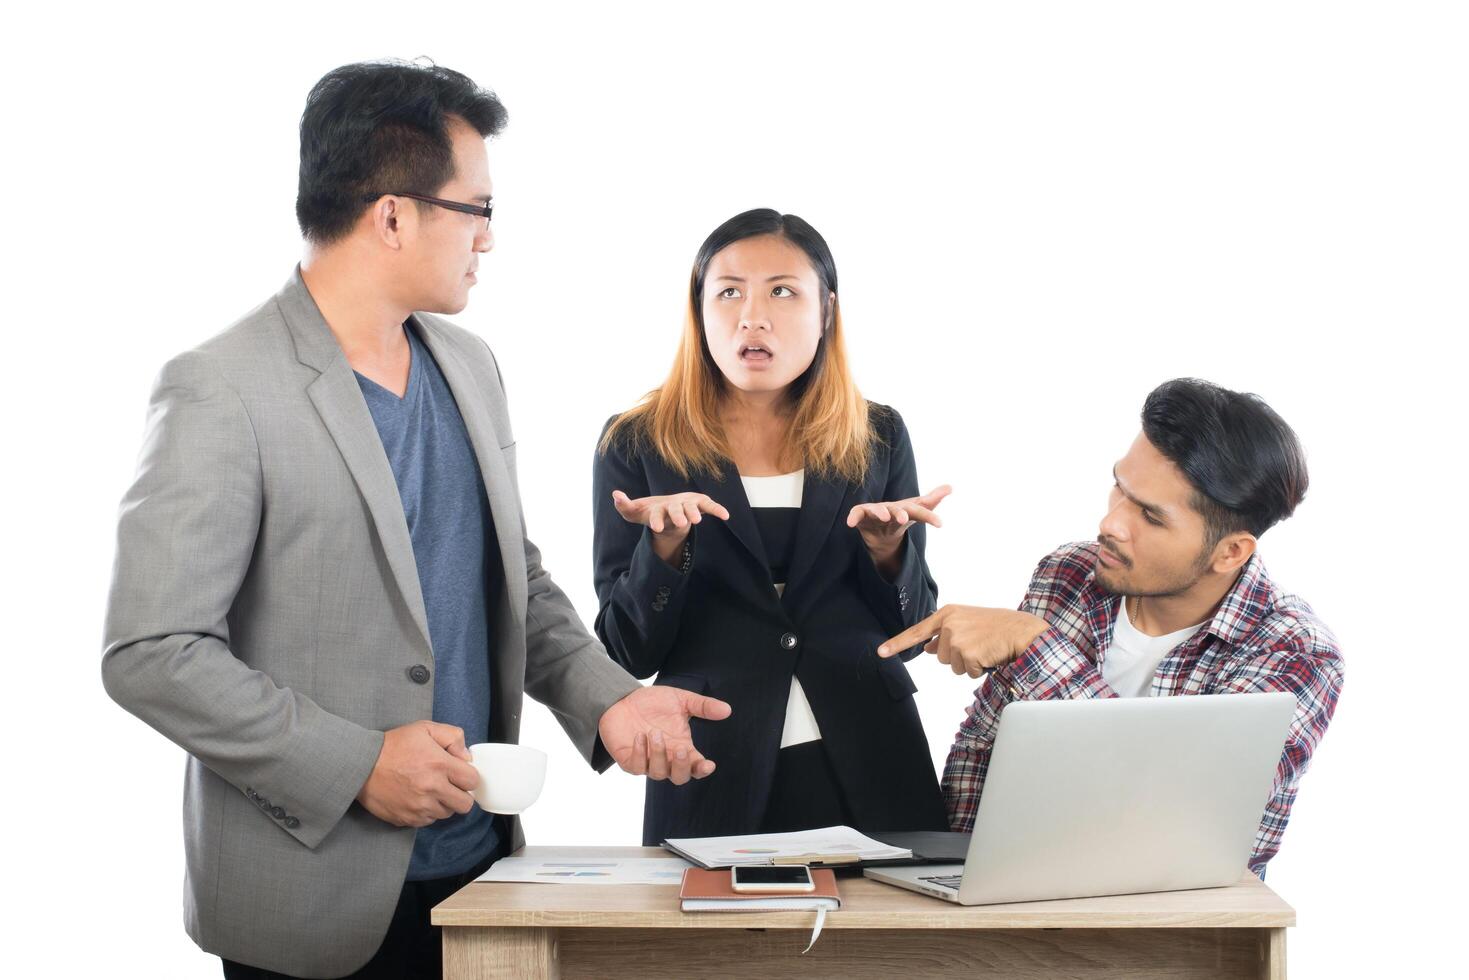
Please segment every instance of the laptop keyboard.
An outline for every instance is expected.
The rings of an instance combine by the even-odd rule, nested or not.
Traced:
[[[930,876],[922,877],[920,880],[953,890],[959,890],[962,875],[941,875],[939,876]]]

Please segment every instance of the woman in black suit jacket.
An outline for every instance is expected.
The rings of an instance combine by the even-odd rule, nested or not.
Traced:
[[[694,265],[687,327],[671,377],[636,408],[608,422],[595,463],[595,584],[601,606],[595,628],[613,658],[636,676],[720,698],[733,706],[732,717],[718,722],[693,721],[695,741],[719,769],[704,780],[648,782],[643,843],[656,844],[667,838],[799,830],[844,823],[866,831],[947,829],[944,807],[905,663],[921,646],[889,661],[876,656],[877,645],[934,612],[937,592],[924,560],[924,536],[947,486],[920,497],[910,439],[897,412],[863,401],[848,372],[837,305],[835,264],[822,237],[799,217],[761,209],[738,215],[710,234]]]

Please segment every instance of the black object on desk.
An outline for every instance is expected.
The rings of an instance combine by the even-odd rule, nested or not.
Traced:
[[[971,837],[971,833],[930,831],[912,831],[908,832],[872,832],[867,835],[890,846],[907,849],[913,851],[913,857],[888,861],[866,862],[871,865],[909,865],[963,863],[966,859]]]

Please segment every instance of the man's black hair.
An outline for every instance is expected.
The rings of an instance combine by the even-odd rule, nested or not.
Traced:
[[[303,236],[315,244],[327,244],[344,236],[375,196],[387,193],[412,193],[432,196],[454,176],[449,126],[450,117],[461,118],[485,138],[501,132],[508,114],[494,93],[478,86],[464,74],[439,66],[392,61],[348,64],[329,72],[311,89],[300,125],[300,166],[296,213]]]
[[[1232,391],[1202,380],[1185,378],[1165,382],[1148,395],[1141,414],[1143,431],[1149,442],[1181,469],[1195,490],[1194,507],[1205,519],[1208,550],[1229,533],[1247,531],[1257,536],[1291,514],[1304,497],[1309,484],[1305,456],[1296,434],[1275,411],[1256,395]]]

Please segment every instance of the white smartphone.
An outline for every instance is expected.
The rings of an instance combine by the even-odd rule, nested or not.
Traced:
[[[731,886],[733,891],[747,893],[774,892],[814,892],[814,884],[809,866],[803,865],[739,865],[731,867]]]

